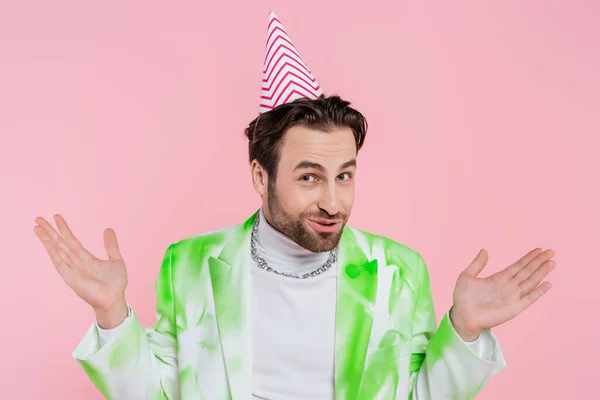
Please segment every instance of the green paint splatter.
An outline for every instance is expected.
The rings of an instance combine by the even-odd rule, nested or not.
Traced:
[[[135,360],[140,351],[141,345],[141,340],[146,340],[145,335],[134,315],[132,315],[132,319],[118,337],[115,338],[110,350],[109,361],[109,369],[114,370],[120,368],[129,361]]]
[[[437,331],[428,342],[427,351],[428,364],[433,365],[444,356],[445,349],[452,346],[455,342],[456,339],[455,334],[447,315],[443,319]]]
[[[110,393],[109,389],[107,385],[107,377],[103,376],[96,368],[86,361],[82,360],[79,360],[79,363],[82,367],[90,380],[99,391],[103,394],[106,399],[111,400],[113,398]]]

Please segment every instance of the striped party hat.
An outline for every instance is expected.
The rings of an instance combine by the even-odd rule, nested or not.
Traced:
[[[275,13],[271,12],[269,16],[268,33],[264,62],[259,113],[264,113],[282,104],[288,103],[300,98],[306,98],[317,99],[323,92],[318,83],[298,52]]]

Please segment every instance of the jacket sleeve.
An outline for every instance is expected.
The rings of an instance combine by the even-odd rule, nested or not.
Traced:
[[[450,398],[464,400],[473,399],[486,383],[506,365],[505,361],[497,340],[491,330],[485,330],[475,342],[465,343],[455,330],[449,318],[449,311],[445,314],[436,330],[436,320],[430,287],[429,274],[423,258],[418,254],[418,266],[420,278],[413,324],[412,352],[410,370],[411,381],[409,399],[416,400],[430,400]]]
[[[105,335],[106,343],[102,343],[96,323],[92,325],[74,351],[73,358],[79,363],[98,390],[109,400],[133,399],[156,400],[161,399],[176,400],[180,399],[177,360],[176,328],[171,263],[173,244],[165,252],[156,285],[157,299],[157,325],[143,328],[131,308],[129,317],[111,335]]]

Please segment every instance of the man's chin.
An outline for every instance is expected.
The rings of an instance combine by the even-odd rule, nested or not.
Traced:
[[[343,226],[337,230],[333,232],[321,232],[313,229],[309,227],[310,236],[312,237],[311,243],[310,250],[314,252],[325,252],[333,250],[339,243],[342,235]]]

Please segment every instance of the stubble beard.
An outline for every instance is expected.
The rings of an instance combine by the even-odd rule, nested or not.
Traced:
[[[332,216],[323,211],[315,213],[302,213],[297,220],[285,211],[281,203],[274,185],[269,185],[267,203],[271,220],[270,222],[274,228],[288,237],[300,246],[312,252],[322,252],[331,251],[339,244],[347,218],[345,215],[340,215]],[[342,220],[342,228],[335,232],[316,232],[302,223],[309,217],[314,218],[320,218]]]

